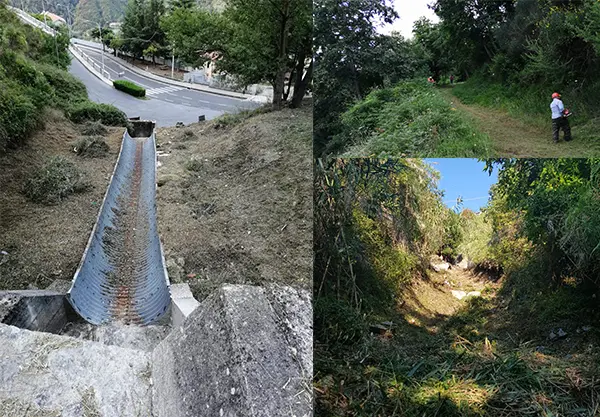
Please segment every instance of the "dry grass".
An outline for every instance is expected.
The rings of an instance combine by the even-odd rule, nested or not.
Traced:
[[[159,129],[158,136],[162,151],[170,152],[169,156],[159,157],[161,164],[158,171],[159,186],[157,197],[160,234],[163,240],[167,258],[171,258],[170,278],[174,281],[182,280],[189,283],[196,297],[203,299],[210,291],[224,283],[247,283],[278,282],[309,287],[312,273],[312,230],[311,167],[312,109],[308,104],[302,108],[249,116],[245,115],[228,116],[226,124],[219,120],[190,125],[183,134],[177,128]],[[186,149],[179,147],[184,140]]]
[[[44,288],[56,279],[71,280],[81,257],[98,212],[113,170],[123,133],[123,128],[108,128],[110,133],[106,138],[110,148],[108,158],[80,158],[72,152],[72,144],[80,135],[79,126],[73,124],[56,112],[51,112],[47,118],[45,128],[30,138],[25,146],[0,157],[0,181],[3,185],[0,189],[0,249],[7,252],[0,265],[0,289]],[[32,173],[43,166],[47,159],[58,156],[73,164],[79,170],[94,174],[87,177],[90,187],[85,193],[71,195],[57,205],[47,206],[34,203],[28,200],[22,192],[25,183]]]

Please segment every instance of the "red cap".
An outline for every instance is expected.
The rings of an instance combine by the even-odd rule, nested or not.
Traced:
[[[561,97],[559,93],[556,92],[552,94],[552,98],[554,99],[555,98],[559,98]]]

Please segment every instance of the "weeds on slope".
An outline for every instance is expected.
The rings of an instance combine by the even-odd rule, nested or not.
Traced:
[[[412,81],[401,83],[391,88],[376,90],[369,94],[364,100],[357,103],[342,115],[343,132],[335,136],[330,146],[330,152],[341,153],[346,157],[363,156],[395,156],[481,157],[489,156],[491,149],[491,141],[487,136],[479,132],[465,116],[460,114],[434,87],[422,82]]]
[[[324,416],[451,416],[593,416],[600,412],[600,382],[597,377],[600,351],[594,341],[598,337],[591,332],[553,341],[517,335],[520,326],[531,317],[530,327],[547,328],[556,317],[545,316],[547,321],[542,321],[527,305],[539,292],[537,287],[526,288],[508,283],[502,293],[522,292],[519,305],[512,306],[510,297],[496,295],[494,290],[486,289],[482,298],[473,298],[452,315],[444,317],[431,310],[427,315],[418,309],[403,307],[385,317],[371,315],[357,316],[337,322],[338,326],[348,325],[353,337],[345,339],[341,327],[335,340],[316,333],[315,356],[315,390],[317,394],[317,414]],[[369,333],[369,324],[384,319],[394,323],[390,330],[377,334]],[[574,297],[562,296],[560,306],[553,301],[553,308],[560,310],[575,302]],[[315,316],[321,315],[322,306],[315,304]],[[574,325],[579,326],[579,321],[570,321]]]

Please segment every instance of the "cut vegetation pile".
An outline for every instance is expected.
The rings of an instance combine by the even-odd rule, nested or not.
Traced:
[[[85,191],[88,187],[84,173],[79,170],[73,163],[59,156],[52,158],[40,168],[33,172],[25,184],[24,189],[24,193],[31,201],[46,204],[56,204],[71,194]]]
[[[107,155],[109,150],[109,147],[102,136],[85,136],[80,139],[75,143],[74,148],[74,152],[81,156],[88,157],[103,157]]]
[[[202,299],[223,283],[260,284],[266,282],[276,282],[308,288],[312,279],[312,238],[311,167],[312,109],[310,103],[305,103],[301,109],[289,109],[265,114],[261,111],[226,116],[222,119],[190,125],[184,128],[160,128],[157,133],[159,157],[157,202],[159,221],[159,232],[164,245],[171,282],[188,282],[197,299]]]

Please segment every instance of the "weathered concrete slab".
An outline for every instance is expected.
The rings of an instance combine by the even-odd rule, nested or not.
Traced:
[[[207,298],[184,322],[182,327],[173,331],[153,352],[153,410],[156,417],[201,417],[206,416],[232,417],[245,416],[249,417],[308,416],[312,414],[312,311],[309,293],[286,287],[257,287],[238,285],[226,285]]]
[[[112,417],[128,417],[151,416],[151,367],[148,354],[140,351],[105,345],[47,333],[34,332],[0,324],[0,407],[0,416],[50,416],[73,417],[93,416]]]
[[[61,334],[66,336],[98,342],[107,345],[111,345],[150,352],[166,337],[171,329],[170,327],[153,325],[145,326],[128,325],[116,323],[106,325],[96,326],[82,321],[72,323],[68,323],[64,328]]]
[[[170,288],[171,298],[171,319],[173,328],[178,328],[182,326],[184,321],[200,304],[193,296],[189,286],[186,282],[182,284],[171,284]]]

